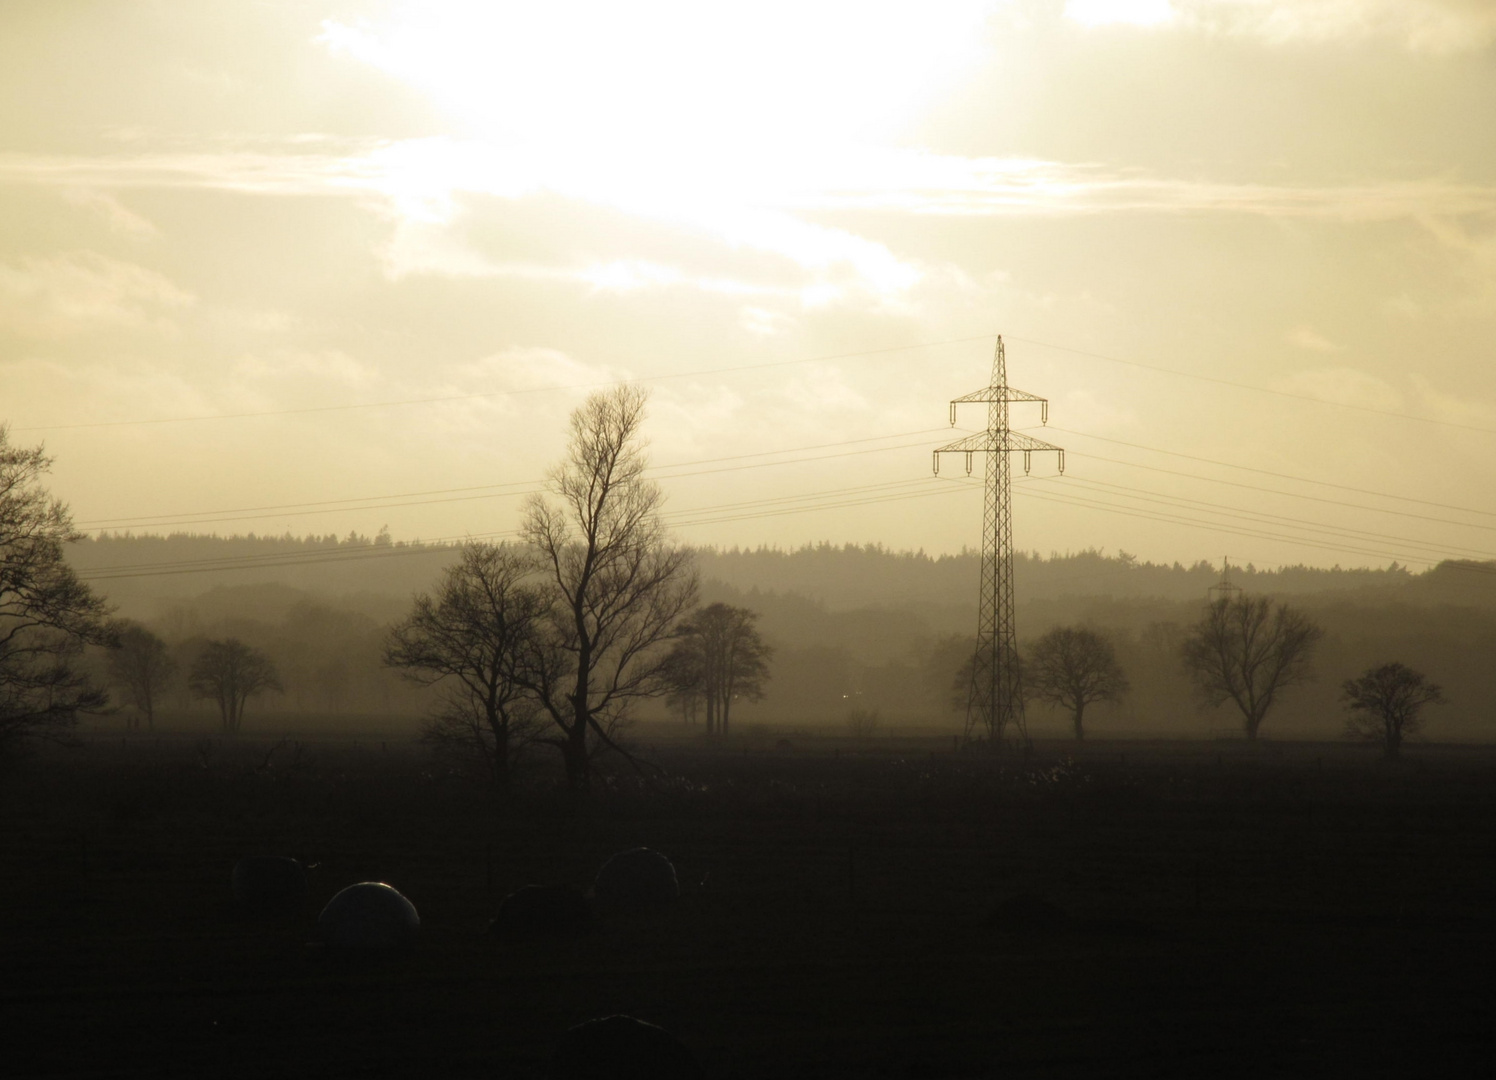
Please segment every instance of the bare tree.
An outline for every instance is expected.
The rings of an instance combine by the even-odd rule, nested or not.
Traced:
[[[1416,733],[1422,726],[1421,710],[1427,705],[1445,703],[1441,687],[1428,681],[1424,675],[1396,661],[1370,668],[1358,678],[1342,683],[1342,699],[1351,714],[1347,723],[1347,735],[1381,743],[1388,758],[1397,756],[1405,737]]]
[[[644,477],[646,465],[641,433],[647,394],[636,386],[624,386],[591,395],[572,415],[570,441],[564,462],[550,474],[548,485],[555,502],[535,495],[526,507],[522,536],[538,553],[555,594],[543,647],[533,654],[525,679],[559,733],[551,741],[561,750],[570,787],[577,791],[588,790],[593,751],[617,747],[615,729],[637,699],[666,693],[667,641],[680,617],[694,605],[697,584],[689,552],[668,542],[659,514],[662,496],[657,485]]]
[[[698,650],[683,647],[679,642],[668,656],[661,676],[669,688],[666,698],[666,705],[678,710],[683,722],[694,726],[706,701],[704,661]]]
[[[91,685],[77,665],[85,645],[113,645],[115,632],[105,600],[94,593],[65,562],[64,546],[82,538],[65,505],[51,496],[40,482],[52,463],[41,447],[25,448],[10,445],[8,426],[0,423],[0,753],[30,738],[62,739],[75,724],[78,713],[100,710],[108,703],[105,692]]]
[[[672,697],[692,692],[705,702],[707,734],[728,734],[731,704],[736,699],[761,700],[768,675],[768,660],[772,655],[773,649],[764,643],[754,624],[759,615],[751,610],[717,602],[695,612],[681,622],[677,630],[677,643],[670,657],[667,675],[672,685]]]
[[[1180,647],[1183,663],[1206,702],[1214,707],[1231,700],[1242,713],[1247,739],[1255,740],[1266,715],[1282,690],[1312,678],[1311,657],[1323,631],[1303,614],[1280,603],[1275,608],[1269,598],[1240,595],[1234,599],[1222,598],[1211,603],[1202,619],[1188,630]]]
[[[1093,631],[1085,628],[1057,627],[1046,633],[1031,646],[1025,669],[1025,685],[1036,699],[1067,709],[1071,711],[1076,741],[1084,739],[1083,719],[1086,707],[1095,702],[1117,702],[1131,687],[1117,660],[1112,642]]]
[[[434,596],[416,596],[412,612],[392,629],[385,647],[384,662],[417,684],[441,686],[441,707],[424,728],[423,741],[465,759],[481,761],[494,786],[508,788],[513,752],[533,735],[538,725],[538,702],[522,684],[517,671],[536,650],[536,639],[549,612],[550,598],[537,585],[525,583],[537,568],[534,558],[505,545],[471,542],[463,546],[461,560],[445,572]]]
[[[195,696],[215,701],[218,706],[223,729],[226,734],[236,734],[240,731],[244,708],[249,698],[267,690],[284,692],[277,671],[267,655],[235,638],[209,641],[191,666],[188,685]]]
[[[148,629],[136,623],[128,623],[119,631],[117,647],[107,655],[110,675],[115,685],[123,690],[138,712],[131,722],[132,727],[138,726],[139,716],[144,714],[149,728],[154,728],[154,706],[159,696],[168,684],[177,667],[164,641]]]
[[[844,722],[849,735],[857,741],[865,741],[870,740],[880,725],[881,719],[878,710],[862,709],[851,709],[847,715]]]

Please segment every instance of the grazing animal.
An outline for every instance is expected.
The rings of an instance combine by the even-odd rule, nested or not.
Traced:
[[[413,946],[420,929],[420,918],[414,905],[395,889],[385,883],[365,882],[346,887],[333,897],[318,917],[318,931],[324,943],[332,949],[355,952],[396,950]]]
[[[616,1015],[579,1024],[564,1033],[550,1061],[547,1073],[549,1080],[700,1080],[703,1073],[693,1054],[670,1033],[661,1028],[625,1015]]]
[[[675,868],[667,857],[649,848],[640,847],[615,854],[605,862],[598,872],[592,888],[592,894],[599,908],[606,912],[637,912],[669,905],[679,897],[680,891]]]
[[[527,885],[506,897],[500,906],[497,916],[490,924],[490,932],[496,936],[515,939],[538,937],[582,937],[594,930],[594,917],[591,905],[580,889],[570,885]]]
[[[234,866],[231,878],[232,891],[237,904],[251,912],[265,914],[290,911],[300,907],[306,897],[308,890],[306,875],[300,863],[292,858],[265,856],[241,858]]]

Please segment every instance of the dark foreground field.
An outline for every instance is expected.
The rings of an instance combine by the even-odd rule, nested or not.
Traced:
[[[662,747],[655,755],[672,779],[644,787],[621,773],[581,809],[545,787],[553,762],[507,807],[443,772],[415,747],[323,743],[266,753],[270,744],[135,739],[42,754],[0,774],[0,1075],[541,1077],[558,1034],[583,1019],[624,1011],[674,1030],[715,1077],[1489,1076],[1496,1044],[1496,752],[1418,747],[1400,764],[1348,747],[1121,744],[1041,748],[1029,766],[952,755],[949,741],[859,752],[800,744],[788,752]],[[586,943],[503,944],[485,933],[500,897],[526,882],[587,882],[608,853],[643,843],[676,859],[685,895],[671,912],[610,923]],[[374,963],[342,964],[307,949],[318,909],[341,886],[368,879],[390,881],[419,906],[425,929],[413,956]],[[229,870],[242,854],[289,854],[318,865],[304,912],[262,922],[237,913],[229,895]],[[990,919],[1000,901],[1026,893],[1063,907],[1071,917],[1053,926]]]

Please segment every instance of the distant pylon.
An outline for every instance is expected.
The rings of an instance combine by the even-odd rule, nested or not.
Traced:
[[[1064,470],[1064,449],[1009,429],[1009,402],[1038,402],[1041,407],[1041,421],[1047,424],[1048,400],[1008,386],[1002,336],[997,338],[990,385],[950,401],[950,423],[956,424],[957,404],[982,401],[988,404],[988,429],[934,450],[934,469],[938,476],[941,453],[964,453],[967,474],[972,472],[974,454],[982,453],[986,461],[986,475],[977,640],[966,714],[966,738],[971,741],[974,731],[984,732],[994,747],[1001,745],[1010,728],[1027,744],[1021,672],[1015,634],[1011,505],[1011,453],[1022,451],[1025,474],[1029,471],[1033,451],[1056,451],[1061,474]]]
[[[1229,556],[1223,556],[1223,568],[1221,580],[1207,590],[1207,598],[1210,603],[1214,603],[1219,600],[1234,600],[1243,593],[1243,589],[1230,581]]]

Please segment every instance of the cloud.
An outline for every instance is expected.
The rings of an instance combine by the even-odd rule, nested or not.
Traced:
[[[88,251],[39,259],[25,259],[18,263],[0,263],[0,326],[27,337],[60,337],[99,329],[126,328],[173,334],[177,327],[166,313],[191,306],[195,298],[152,270]]]
[[[1312,351],[1328,353],[1341,351],[1341,347],[1308,327],[1296,327],[1286,337],[1288,343],[1300,348]]]
[[[306,391],[329,387],[339,392],[368,390],[378,381],[374,371],[364,363],[338,349],[313,350],[279,350],[244,357],[235,366],[235,375],[247,382],[266,384],[294,384],[296,393],[281,393],[277,397],[293,400],[304,395]]]
[[[1122,25],[1145,26],[1156,26],[1170,22],[1176,16],[1169,0],[1067,0],[1064,9],[1065,17],[1086,26]]]
[[[108,193],[89,188],[68,187],[63,190],[63,196],[69,203],[91,211],[102,218],[112,232],[136,238],[145,238],[157,236],[157,229],[149,220],[122,205],[116,198]]]
[[[1496,427],[1496,407],[1473,397],[1469,393],[1444,391],[1434,385],[1430,379],[1421,374],[1414,372],[1408,376],[1421,402],[1420,414],[1434,416],[1446,421],[1480,427]]]
[[[634,374],[627,369],[604,363],[589,363],[558,349],[530,347],[510,347],[453,369],[464,386],[490,388],[497,394],[511,392],[516,393],[565,387],[580,388],[605,386],[630,379]]]
[[[843,230],[810,223],[795,215],[808,210],[851,210],[960,215],[1070,215],[1125,212],[1217,212],[1367,221],[1434,214],[1496,216],[1496,186],[1448,179],[1376,180],[1326,185],[1247,184],[1168,176],[1101,163],[942,155],[916,150],[843,145],[770,166],[758,161],[753,185],[732,184],[747,163],[723,157],[672,183],[611,184],[591,160],[544,160],[515,147],[507,151],[438,137],[390,142],[365,140],[283,141],[274,149],[83,156],[0,154],[0,183],[74,186],[97,192],[112,188],[212,189],[262,196],[375,198],[396,221],[435,226],[450,224],[461,212],[458,196],[473,193],[515,200],[544,190],[628,213],[705,228],[734,244],[765,248],[813,268],[843,262],[884,287],[907,288],[920,274],[884,246]]]
[[[7,361],[4,366],[8,410],[24,418],[18,430],[28,432],[51,423],[66,424],[114,419],[120,412],[109,415],[104,409],[122,410],[134,409],[143,414],[151,407],[173,408],[186,412],[204,410],[205,402],[183,383],[158,369],[127,363],[69,363],[29,356]]]
[[[1385,380],[1360,370],[1346,367],[1306,369],[1274,383],[1274,388],[1287,392],[1306,395],[1335,403],[1379,410],[1400,411],[1405,407],[1403,396]]]
[[[1071,163],[1019,158],[964,158],[898,151],[893,159],[880,166],[871,160],[855,177],[828,177],[820,188],[803,187],[785,198],[786,205],[806,209],[855,209],[953,216],[1068,216],[1110,213],[1214,213],[1374,222],[1431,215],[1496,217],[1496,186],[1439,179],[1380,181],[1331,185],[1250,184],[1161,176],[1139,169],[1119,169],[1096,163]]]
[[[445,138],[382,141],[299,136],[277,140],[226,140],[201,152],[141,151],[85,157],[0,154],[0,182],[97,193],[77,198],[130,227],[117,193],[135,188],[208,189],[266,198],[339,198],[355,201],[389,221],[389,233],[375,249],[389,281],[412,277],[509,278],[615,295],[686,291],[744,298],[760,309],[793,314],[839,308],[903,315],[916,311],[929,284],[949,284],[946,266],[910,257],[868,234],[868,227],[836,227],[828,215],[849,213],[895,217],[1071,218],[1105,215],[1217,215],[1357,223],[1404,220],[1446,232],[1496,220],[1496,186],[1439,177],[1308,185],[1221,182],[1087,162],[945,155],[919,150],[829,144],[784,161],[748,161],[708,154],[681,175],[618,177],[587,155],[568,156]],[[151,308],[149,287],[138,282],[113,304],[94,304],[94,321],[107,316],[138,323]],[[18,323],[16,270],[7,278],[9,324]],[[578,227],[578,216],[596,212],[604,232]],[[85,310],[87,305],[57,301],[55,309]],[[749,319],[758,334],[772,322]]]
[[[1394,41],[1413,51],[1442,54],[1483,50],[1496,41],[1496,7],[1487,0],[1170,0],[1175,16],[1173,23],[1213,33],[1251,37],[1274,43],[1356,42],[1380,39]]]
[[[783,313],[756,306],[744,306],[740,313],[740,325],[750,333],[763,336],[774,336],[779,334],[789,326],[789,318]]]

